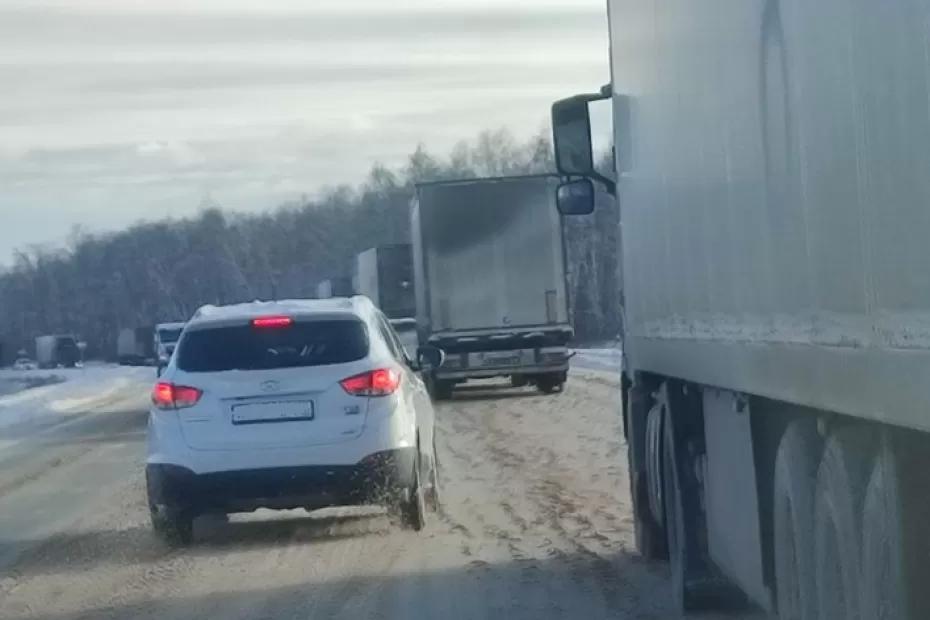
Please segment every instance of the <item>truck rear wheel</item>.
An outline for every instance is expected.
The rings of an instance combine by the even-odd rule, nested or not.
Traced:
[[[860,619],[861,604],[859,591],[861,568],[861,538],[860,511],[865,490],[869,457],[868,437],[856,429],[846,429],[834,431],[826,443],[817,475],[814,526],[814,551],[818,617]]]
[[[780,617],[787,619],[812,620],[816,617],[815,571],[811,551],[814,547],[813,521],[814,515],[814,485],[820,453],[820,440],[813,422],[799,420],[790,424],[780,441],[775,461],[773,496],[774,563],[776,583],[777,609]]]
[[[550,394],[563,391],[566,377],[565,377],[564,373],[551,373],[538,376],[536,384],[540,391],[546,394]]]
[[[431,383],[432,387],[432,395],[435,400],[448,400],[452,398],[454,387],[454,382],[446,380],[433,379]]]

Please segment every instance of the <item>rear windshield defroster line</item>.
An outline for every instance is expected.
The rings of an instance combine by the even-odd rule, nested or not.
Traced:
[[[288,327],[268,329],[256,328],[251,325],[226,326],[200,329],[186,332],[179,343],[176,362],[179,369],[188,372],[216,372],[234,370],[263,370],[281,368],[306,367],[346,363],[361,359],[368,354],[369,340],[365,326],[361,321],[349,319],[296,322]]]

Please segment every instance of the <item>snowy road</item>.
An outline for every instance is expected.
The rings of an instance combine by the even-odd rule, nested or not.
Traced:
[[[197,524],[193,548],[169,551],[150,534],[143,494],[144,393],[95,408],[93,414],[44,430],[0,452],[0,617],[9,620],[62,620],[76,618],[149,618],[153,619],[418,618],[671,618],[666,567],[645,562],[632,553],[632,530],[626,486],[625,459],[616,407],[617,377],[609,372],[575,371],[563,395],[542,396],[530,389],[491,392],[467,387],[438,409],[444,509],[421,535],[398,530],[381,513],[345,510],[316,513],[263,513]]]

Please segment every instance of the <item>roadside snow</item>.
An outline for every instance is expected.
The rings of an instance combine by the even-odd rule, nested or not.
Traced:
[[[133,368],[105,365],[90,365],[86,368],[27,371],[0,370],[0,429],[8,429],[12,427],[44,427],[75,415],[145,395],[154,380],[155,372],[153,368]]]
[[[594,348],[580,348],[574,349],[575,356],[570,363],[574,366],[588,369],[613,371],[619,373],[622,369],[622,350],[617,346],[612,347]]]

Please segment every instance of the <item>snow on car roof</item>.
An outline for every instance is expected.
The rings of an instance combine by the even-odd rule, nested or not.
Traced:
[[[159,330],[164,329],[177,329],[182,328],[187,324],[184,322],[166,322],[162,323],[156,324],[155,328]]]
[[[187,326],[194,326],[207,323],[246,320],[262,316],[280,315],[293,316],[304,316],[314,314],[365,314],[372,305],[370,300],[363,296],[355,296],[350,298],[338,297],[323,299],[296,299],[269,301],[257,301],[222,306],[206,305],[197,310]]]

